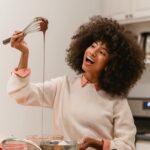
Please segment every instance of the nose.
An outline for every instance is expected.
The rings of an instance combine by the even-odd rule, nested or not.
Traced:
[[[91,55],[94,57],[97,55],[99,48],[97,47],[91,50]]]
[[[96,56],[96,52],[94,48],[91,52],[91,54],[94,58]]]

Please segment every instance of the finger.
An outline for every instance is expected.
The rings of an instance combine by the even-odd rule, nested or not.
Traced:
[[[15,36],[12,36],[10,41],[11,45],[11,47],[14,47],[16,40],[17,39],[13,37]]]
[[[11,42],[10,40],[11,44],[11,47],[15,47],[16,43],[16,39],[15,38],[11,38]]]
[[[79,145],[80,144],[86,143],[86,142],[88,138],[88,136],[86,136],[82,137],[79,141]]]
[[[17,40],[15,41],[20,42],[24,40],[24,36],[17,38]]]
[[[79,143],[83,143],[84,142],[84,138],[81,138],[79,141]]]
[[[22,31],[19,30],[15,30],[15,33],[18,34],[22,32]]]
[[[88,143],[85,142],[81,144],[80,143],[79,148],[81,150],[86,150],[84,149],[88,148]]]
[[[20,43],[24,38],[24,34],[22,32],[16,35],[13,35],[11,38],[11,42],[10,40],[11,44],[11,47],[16,47],[16,45]]]
[[[16,35],[21,33],[23,31],[14,31],[13,35]]]
[[[23,32],[19,32],[19,33],[12,35],[12,37],[11,37],[14,41],[21,37],[24,37],[24,33]]]

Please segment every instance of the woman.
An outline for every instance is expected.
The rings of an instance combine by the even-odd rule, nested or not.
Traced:
[[[78,75],[73,78],[66,76],[56,78],[45,82],[44,87],[44,94],[43,91],[43,84],[39,83],[35,84],[30,82],[29,78],[30,74],[30,70],[28,68],[28,60],[29,50],[25,41],[24,40],[24,34],[21,32],[16,32],[12,35],[11,42],[11,46],[17,49],[21,52],[21,57],[19,65],[13,72],[8,83],[8,92],[18,103],[23,105],[42,106],[53,108],[53,130],[54,134],[59,134],[63,135],[65,139],[81,140],[80,149],[83,150],[90,147],[97,149],[112,150],[112,149],[123,150],[135,150],[135,144],[134,146],[136,130],[133,119],[126,97],[129,91],[140,77],[145,67],[143,54],[140,48],[130,34],[120,25],[116,21],[98,16],[92,17],[88,23],[81,25],[73,37],[70,45],[67,51],[67,55],[66,60],[68,64]]]

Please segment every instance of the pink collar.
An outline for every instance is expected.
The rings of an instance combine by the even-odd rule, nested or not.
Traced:
[[[81,80],[81,87],[83,87],[87,85],[88,83],[93,84],[94,84],[96,91],[100,90],[100,88],[98,84],[99,83],[90,83],[90,81],[88,81],[84,75],[82,75]]]

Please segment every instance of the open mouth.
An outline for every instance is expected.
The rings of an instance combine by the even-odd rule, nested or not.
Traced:
[[[91,63],[89,64],[94,64],[94,60],[90,57],[88,55],[86,58],[86,62]]]

